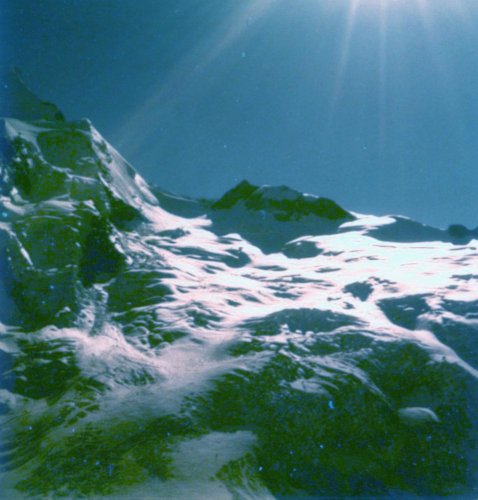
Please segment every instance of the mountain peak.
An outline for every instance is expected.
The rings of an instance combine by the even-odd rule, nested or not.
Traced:
[[[55,104],[42,100],[30,90],[23,80],[20,69],[13,67],[6,73],[5,82],[1,90],[0,101],[0,116],[5,117],[13,117],[20,120],[29,121],[43,120],[54,121],[64,121],[65,119],[63,114]]]
[[[336,221],[348,221],[356,219],[353,215],[345,210],[332,200],[302,193],[286,186],[256,186],[244,180],[235,187],[229,191],[225,195],[212,205],[211,209],[218,210],[230,209],[239,204],[250,210],[273,212],[276,219],[281,221],[298,220],[305,216],[313,215],[325,219]]]
[[[235,205],[241,200],[247,199],[259,188],[251,184],[246,180],[243,180],[233,188],[227,192],[217,201],[212,205],[212,209],[227,209],[231,208]]]

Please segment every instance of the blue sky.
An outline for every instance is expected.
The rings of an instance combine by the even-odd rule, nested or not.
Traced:
[[[376,214],[397,213],[439,226],[460,222],[476,228],[478,219],[478,2],[464,0],[45,0],[1,0],[4,30],[3,66],[18,65],[28,85],[42,97],[58,104],[69,118],[89,117],[103,135],[150,181],[174,192],[196,196],[218,196],[244,178],[254,183],[281,184],[336,200],[350,210]]]

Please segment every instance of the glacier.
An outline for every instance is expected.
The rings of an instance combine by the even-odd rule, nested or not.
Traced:
[[[341,497],[428,498],[440,496],[475,499],[478,494],[478,267],[478,231],[455,225],[446,230],[429,227],[402,216],[371,216],[345,210],[334,202],[282,186],[256,186],[244,181],[217,200],[191,199],[148,184],[87,120],[67,121],[54,105],[38,102],[28,93],[23,109],[2,120],[0,200],[0,488],[2,498],[54,497],[121,498],[302,498]]]

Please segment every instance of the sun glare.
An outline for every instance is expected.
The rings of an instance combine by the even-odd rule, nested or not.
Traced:
[[[332,130],[336,112],[342,97],[343,90],[346,85],[346,73],[350,60],[352,50],[356,44],[357,38],[362,35],[361,28],[363,18],[368,20],[367,29],[374,31],[378,36],[377,52],[378,64],[378,76],[379,88],[377,97],[379,105],[379,128],[378,135],[381,150],[384,144],[386,121],[385,117],[387,78],[387,48],[390,36],[390,27],[393,20],[415,16],[421,22],[431,57],[440,75],[441,85],[447,88],[448,96],[451,100],[454,87],[453,76],[440,50],[440,33],[437,27],[437,16],[453,16],[466,29],[471,29],[470,22],[470,5],[463,0],[349,0],[346,4],[347,8],[342,38],[339,49],[335,71],[335,82],[330,102],[328,118],[328,130]],[[405,29],[402,36],[406,36]]]

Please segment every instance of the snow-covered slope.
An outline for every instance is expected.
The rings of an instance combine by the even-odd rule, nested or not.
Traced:
[[[3,120],[5,140],[1,168],[0,270],[2,274],[0,343],[1,483],[5,498],[55,495],[126,498],[240,498],[370,496],[421,498],[436,495],[477,496],[478,473],[476,444],[478,415],[478,242],[475,233],[459,226],[443,232],[400,217],[374,217],[350,213],[329,200],[301,194],[287,188],[257,187],[244,182],[217,201],[192,200],[153,190],[87,121],[72,122],[38,116],[27,122],[11,118]]]

